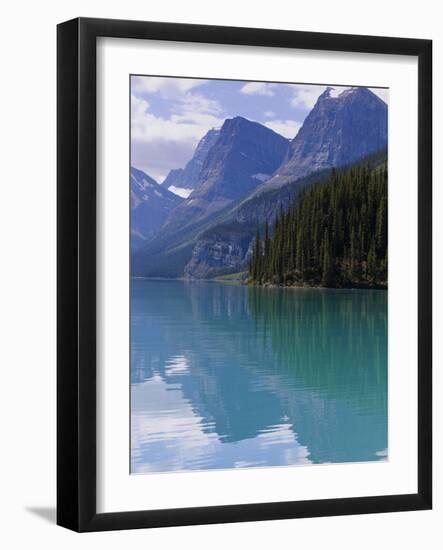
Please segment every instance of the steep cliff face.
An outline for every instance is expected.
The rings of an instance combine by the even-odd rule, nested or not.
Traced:
[[[236,272],[237,266],[241,265],[246,261],[243,247],[238,243],[234,241],[227,242],[223,240],[210,240],[200,239],[194,248],[190,262],[185,266],[184,273],[185,277],[190,278],[210,278],[214,275],[218,275]]]
[[[239,271],[239,267],[246,265],[252,253],[249,233],[242,224],[234,223],[219,226],[218,231],[211,231],[201,236],[194,247],[192,253],[192,257],[184,269],[184,274],[186,278],[210,278],[217,275],[233,273]]]
[[[203,165],[210,150],[217,140],[220,134],[220,129],[213,128],[202,138],[198,144],[191,160],[186,165],[184,169],[177,169],[171,170],[162,185],[171,191],[186,197],[195,189],[198,184]]]
[[[388,116],[386,103],[368,89],[363,87],[354,87],[337,94],[333,88],[328,87],[319,98],[296,136],[292,141],[286,159],[262,189],[283,184],[305,176],[312,172],[334,167],[344,166],[387,147],[387,134]]]
[[[177,183],[179,183],[184,170],[181,168],[177,168],[179,169],[171,169],[167,176],[161,184],[164,188],[169,189],[169,187],[174,185]]]
[[[287,140],[273,131],[258,123],[250,121],[241,117],[225,120],[216,144],[209,152],[201,171],[199,185],[194,196],[209,201],[222,197],[227,200],[236,200],[244,196],[257,187],[273,173],[285,157],[289,145]]]

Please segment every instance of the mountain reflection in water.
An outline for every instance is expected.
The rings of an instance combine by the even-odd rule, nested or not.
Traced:
[[[253,288],[205,282],[161,281],[133,279],[131,285],[131,472],[138,473],[291,465],[314,463],[386,460],[387,450],[387,292],[372,290],[286,289]]]

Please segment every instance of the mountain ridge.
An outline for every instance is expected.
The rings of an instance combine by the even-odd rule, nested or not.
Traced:
[[[130,174],[131,216],[131,248],[134,252],[145,242],[154,235],[157,230],[162,226],[170,211],[180,203],[182,199],[163,187],[153,178],[141,170],[131,166]]]

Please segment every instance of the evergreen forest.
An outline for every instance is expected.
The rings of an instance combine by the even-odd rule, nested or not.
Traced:
[[[333,170],[327,180],[314,184],[302,191],[288,209],[280,211],[271,227],[267,224],[258,228],[249,265],[249,283],[257,285],[305,286],[316,286],[336,288],[387,288],[387,161],[375,167],[368,165],[357,165],[344,170]]]

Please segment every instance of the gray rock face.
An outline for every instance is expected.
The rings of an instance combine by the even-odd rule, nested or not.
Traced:
[[[200,183],[194,197],[204,198],[209,201],[222,197],[228,200],[236,200],[244,196],[257,187],[275,171],[285,157],[289,146],[288,141],[280,135],[262,125],[240,117],[236,117],[225,121],[216,144],[208,153],[200,175]]]
[[[162,225],[171,211],[183,200],[158,184],[151,176],[131,166],[130,180],[131,178],[131,250],[137,250],[147,240],[152,237],[155,233]]]
[[[344,166],[387,147],[387,138],[388,112],[386,103],[364,86],[351,88],[336,95],[333,88],[328,87],[319,98],[296,136],[292,141],[285,161],[263,188],[275,187],[305,176],[312,172],[334,167]]]
[[[162,186],[166,188],[167,189],[172,185],[176,186],[176,184],[180,179],[182,175],[184,170],[181,168],[177,168],[179,169],[174,169],[170,170],[170,171],[165,179],[162,183]],[[178,188],[180,186],[178,185],[177,185]]]
[[[179,188],[190,189],[194,189],[198,185],[201,172],[203,165],[210,150],[217,140],[220,134],[220,129],[213,128],[207,132],[207,133],[199,142],[191,160],[187,164],[184,169],[171,170],[164,182],[163,185],[167,188],[172,185]]]
[[[233,273],[242,270],[247,263],[252,253],[249,236],[244,231],[241,225],[231,225],[233,226],[221,228],[220,231],[211,233],[199,239],[193,250],[191,259],[185,267],[184,274],[186,278],[209,278],[218,275]]]
[[[245,254],[243,249],[238,243],[234,243],[222,241],[210,241],[200,240],[194,248],[190,262],[186,266],[184,272],[186,278],[209,278],[213,275],[218,274],[234,273],[239,265],[243,263]]]

